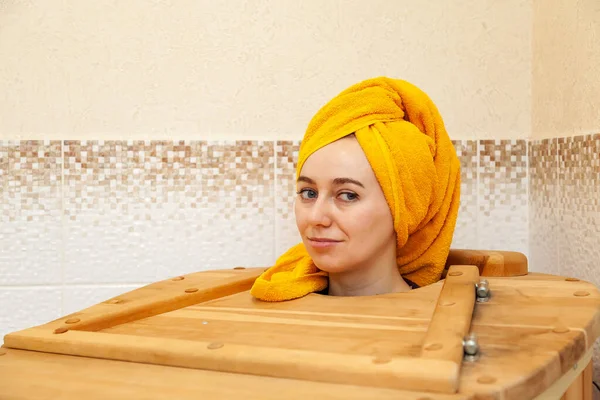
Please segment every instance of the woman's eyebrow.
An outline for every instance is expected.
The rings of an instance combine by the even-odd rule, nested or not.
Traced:
[[[342,178],[335,178],[333,181],[334,184],[339,185],[348,184],[348,183],[356,185],[361,187],[364,188],[364,185],[358,181],[350,178],[340,177]]]
[[[315,185],[314,184],[316,183],[313,180],[305,176],[299,176],[297,180],[297,182],[304,182]]]
[[[341,177],[340,178],[336,178],[333,180],[333,184],[338,185],[348,184],[348,183],[356,185],[361,187],[364,188],[364,185],[358,181],[351,178]],[[300,176],[297,181],[298,182],[305,182],[309,184],[315,184],[315,181],[308,177],[304,176]]]

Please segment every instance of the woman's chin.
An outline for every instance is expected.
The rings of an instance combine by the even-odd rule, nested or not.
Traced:
[[[331,274],[343,273],[351,270],[352,268],[351,266],[338,260],[324,259],[318,257],[313,259],[315,265],[321,270]]]

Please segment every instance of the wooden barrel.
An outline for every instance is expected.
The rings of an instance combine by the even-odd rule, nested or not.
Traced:
[[[206,271],[157,282],[48,323],[6,335],[0,358],[0,398],[52,398],[119,398],[304,399],[309,398],[446,400],[469,399],[591,399],[591,360],[593,344],[600,334],[600,291],[589,282],[537,273],[508,277],[486,277],[489,292],[481,291],[480,268],[472,265],[452,265],[441,282],[404,293],[356,297],[337,297],[314,294],[288,302],[270,303],[253,300],[248,291],[263,268]]]

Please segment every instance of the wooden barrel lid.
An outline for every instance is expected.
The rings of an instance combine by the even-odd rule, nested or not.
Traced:
[[[335,384],[411,393],[410,398],[451,399],[470,399],[485,395],[524,399],[534,398],[571,370],[591,349],[600,332],[600,293],[594,285],[557,276],[533,273],[516,277],[486,277],[492,295],[487,302],[475,302],[475,284],[479,279],[477,267],[457,266],[451,268],[444,281],[405,293],[358,297],[334,297],[312,294],[298,300],[276,303],[258,302],[247,293],[253,281],[264,269],[253,269],[201,272],[154,283],[46,324],[7,335],[4,344],[8,348],[159,365],[166,368],[180,367],[246,375],[291,379],[318,384]],[[462,341],[467,332],[475,335],[480,351],[474,361],[463,360]]]

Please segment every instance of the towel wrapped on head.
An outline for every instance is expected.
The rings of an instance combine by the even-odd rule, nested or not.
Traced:
[[[438,281],[441,277],[450,248],[458,214],[460,191],[460,163],[436,106],[424,92],[406,81],[380,77],[361,82],[346,89],[324,106],[312,119],[301,143],[296,174],[298,178],[306,160],[319,149],[350,134],[354,134],[369,162],[381,187],[392,216],[397,239],[397,265],[401,275],[419,286],[424,286]],[[328,288],[328,274],[316,267],[302,242],[283,254],[274,265],[256,279],[250,294],[263,301],[281,301],[294,299]]]

